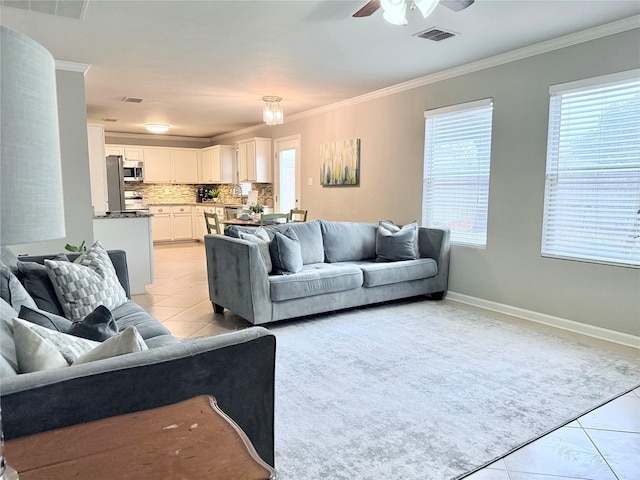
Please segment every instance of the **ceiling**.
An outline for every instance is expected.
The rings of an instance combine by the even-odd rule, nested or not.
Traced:
[[[319,108],[434,73],[575,32],[640,14],[640,1],[605,0],[479,0],[459,13],[439,5],[431,16],[424,20],[417,10],[408,12],[408,26],[395,26],[384,22],[381,10],[366,18],[352,18],[352,14],[368,1],[295,1],[83,0],[5,1],[0,1],[0,23],[40,42],[59,60],[91,65],[85,76],[88,121],[104,124],[107,132],[145,133],[144,123],[170,123],[170,135],[208,138],[262,123],[262,95],[282,95],[285,117]],[[419,39],[413,35],[434,26],[460,34],[441,42]],[[47,14],[24,9],[44,5],[50,10]],[[141,103],[122,102],[123,97],[143,98]]]

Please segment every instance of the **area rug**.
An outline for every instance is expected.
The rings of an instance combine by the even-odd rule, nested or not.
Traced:
[[[637,356],[615,353],[502,320],[497,316],[473,312],[450,302],[413,301],[371,307],[276,324],[267,327],[277,336],[275,438],[275,460],[280,480],[349,479],[447,480],[461,477],[569,421],[640,383],[640,363]]]

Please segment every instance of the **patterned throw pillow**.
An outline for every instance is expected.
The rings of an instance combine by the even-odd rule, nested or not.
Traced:
[[[114,267],[108,254],[99,241],[96,241],[90,249],[78,257],[73,263],[50,260],[45,260],[46,268],[66,317],[73,321],[79,321],[89,314],[99,305],[103,305],[111,310],[125,303],[128,299],[124,290],[119,281]]]

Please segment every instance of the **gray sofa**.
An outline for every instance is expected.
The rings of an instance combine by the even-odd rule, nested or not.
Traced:
[[[395,261],[377,261],[378,224],[316,220],[311,222],[282,224],[266,228],[270,239],[269,247],[273,256],[275,232],[293,231],[300,246],[303,266],[300,271],[290,274],[269,273],[260,244],[240,238],[256,231],[248,227],[228,226],[224,235],[205,235],[205,241],[210,299],[217,313],[225,308],[256,325],[292,318],[420,295],[430,295],[436,299],[442,299],[446,294],[448,282],[450,235],[448,230],[417,227],[417,259]]]
[[[4,435],[8,439],[107,417],[166,405],[200,395],[213,395],[222,409],[244,430],[263,459],[272,465],[274,461],[274,393],[275,337],[265,329],[256,327],[221,335],[181,341],[173,337],[165,327],[131,300],[111,311],[121,330],[133,324],[145,340],[148,350],[63,368],[20,374],[10,366],[16,361],[11,327],[13,310],[19,311],[20,298],[8,283],[8,272],[14,273],[15,267],[3,268],[1,352],[0,363],[0,397]],[[109,255],[126,294],[130,298],[125,251],[110,251]],[[35,257],[20,257],[20,261],[41,263],[52,255]],[[46,295],[37,295],[39,308],[46,303]],[[18,276],[12,276],[13,281],[28,281]]]

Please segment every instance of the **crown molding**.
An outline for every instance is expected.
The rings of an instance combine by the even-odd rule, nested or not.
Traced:
[[[55,66],[56,70],[60,70],[76,72],[86,74],[87,70],[90,68],[90,64],[86,64],[80,63],[61,60],[55,60]]]
[[[285,122],[307,118],[338,109],[359,104],[416,88],[475,72],[560,49],[634,29],[640,28],[640,15],[636,15],[624,19],[566,35],[470,63],[381,89],[349,99],[285,117]],[[227,133],[211,138],[212,142],[221,138],[239,135],[261,129],[266,127],[265,124],[247,128]]]

